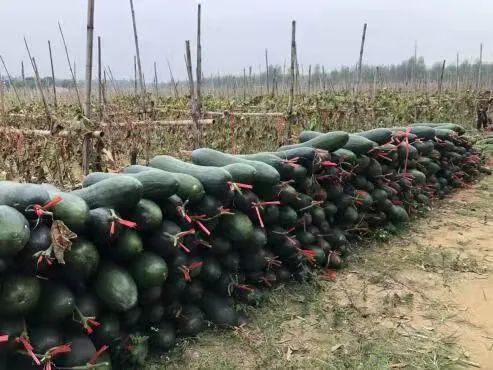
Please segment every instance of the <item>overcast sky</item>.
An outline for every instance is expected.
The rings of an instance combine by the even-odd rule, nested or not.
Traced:
[[[205,75],[220,73],[238,73],[251,64],[257,71],[260,64],[264,65],[264,49],[268,49],[271,64],[283,64],[290,54],[290,32],[291,20],[297,20],[299,57],[300,63],[304,65],[320,63],[330,69],[353,64],[357,61],[363,22],[368,23],[364,62],[370,64],[386,64],[399,62],[412,55],[415,41],[418,45],[418,52],[429,64],[444,59],[453,64],[458,51],[463,59],[473,61],[478,58],[480,42],[484,42],[484,60],[493,60],[493,1],[489,0],[239,0],[202,0],[203,26],[203,69]],[[13,75],[20,75],[20,61],[24,59],[27,74],[32,74],[23,44],[23,36],[27,38],[42,75],[50,73],[47,40],[52,41],[57,77],[68,77],[69,73],[61,40],[57,26],[58,21],[62,22],[71,57],[76,59],[78,77],[83,77],[85,58],[87,0],[2,0],[0,27],[0,51]],[[169,80],[166,58],[170,61],[176,75],[185,76],[184,58],[184,41],[189,38],[195,46],[197,0],[134,0],[136,11],[142,58],[146,80],[151,80],[153,61],[158,62],[159,80]],[[110,65],[115,78],[130,78],[133,74],[134,47],[129,0],[96,0],[95,36],[102,36],[104,65]]]

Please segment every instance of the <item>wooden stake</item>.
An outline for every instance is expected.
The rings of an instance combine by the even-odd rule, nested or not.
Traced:
[[[52,79],[52,86],[53,90],[54,106],[56,112],[57,106],[57,100],[56,83],[54,67],[53,61],[51,43],[49,39],[48,42],[49,52],[51,69]]]
[[[25,82],[25,74],[23,61],[21,61],[21,73],[22,81]]]
[[[75,73],[75,67],[73,70],[68,51],[68,49],[64,36],[62,28],[60,22],[58,22],[59,30],[59,31],[61,35],[65,50],[66,56],[70,71],[73,83],[73,85],[75,89],[78,102],[81,111],[82,113],[83,109],[79,92]]]
[[[13,89],[15,95],[19,105],[22,105],[21,99],[13,82],[13,80],[8,70],[5,62],[2,56],[0,54],[0,59],[2,63],[4,68],[7,75],[8,81],[9,79],[9,84]]]
[[[85,114],[86,118],[90,120],[91,118],[91,101],[92,79],[93,55],[93,45],[94,23],[94,10],[95,0],[88,0],[87,32],[86,57],[86,62],[85,85],[86,89]]]
[[[201,138],[199,124],[199,116],[197,108],[197,104],[195,94],[192,66],[190,47],[190,40],[185,41],[186,51],[185,59],[188,76],[189,84],[189,90],[191,102],[191,109],[193,124],[192,126],[194,134],[194,140],[193,145],[195,150],[201,146]]]
[[[197,109],[199,118],[201,117],[202,103],[201,87],[202,81],[202,58],[201,35],[201,5],[199,2],[198,6],[197,27],[197,59],[196,74],[197,84],[196,88],[197,96]]]
[[[363,59],[364,47],[366,37],[367,23],[364,23],[364,24],[361,43],[360,50],[358,65],[358,78],[357,83],[356,90],[358,90],[360,86],[362,70],[362,63]]]

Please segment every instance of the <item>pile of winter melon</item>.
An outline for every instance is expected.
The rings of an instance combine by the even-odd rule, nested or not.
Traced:
[[[258,305],[270,289],[294,281],[303,282],[315,277],[334,278],[334,270],[342,267],[350,245],[378,228],[394,233],[412,218],[428,210],[433,202],[487,172],[481,153],[475,150],[459,124],[417,124],[399,128],[381,128],[353,134],[340,131],[325,133],[306,131],[299,136],[300,143],[281,147],[278,151],[243,155],[232,155],[206,148],[193,151],[190,163],[163,155],[154,157],[147,166],[128,166],[119,173],[93,173],[85,178],[81,189],[65,192],[47,184],[23,184],[5,181],[0,183],[0,369],[28,369],[71,368],[124,369],[141,368],[148,353],[170,351],[180,337],[194,336],[211,326],[235,327],[247,319],[237,303]]]

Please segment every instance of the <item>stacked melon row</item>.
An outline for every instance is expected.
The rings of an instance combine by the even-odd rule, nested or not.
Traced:
[[[234,327],[246,321],[237,303],[260,304],[266,291],[291,281],[307,281],[314,277],[334,278],[334,270],[341,267],[349,245],[379,228],[394,232],[412,217],[428,210],[434,200],[475,179],[485,170],[481,157],[463,135],[463,127],[452,124],[420,124],[403,128],[379,129],[353,134],[342,132],[302,132],[299,144],[282,147],[278,151],[236,156],[205,148],[193,151],[191,162],[184,162],[169,156],[157,156],[146,166],[129,166],[119,174],[93,173],[85,178],[82,189],[66,193],[50,185],[0,182],[0,369],[34,369],[54,367],[140,368],[151,348],[160,352],[171,350],[179,337],[194,336],[209,326]]]

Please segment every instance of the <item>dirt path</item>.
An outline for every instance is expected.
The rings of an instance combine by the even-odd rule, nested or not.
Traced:
[[[390,239],[382,233],[379,240],[355,252],[348,267],[339,274],[335,282],[321,281],[312,285],[285,287],[272,294],[260,308],[251,309],[251,324],[233,331],[205,333],[195,340],[185,342],[167,358],[155,359],[148,369],[180,368],[209,369],[321,368],[330,369],[436,369],[471,368],[493,369],[493,274],[493,180],[493,176],[470,188],[461,191],[435,209],[425,218],[413,223],[411,231]]]

